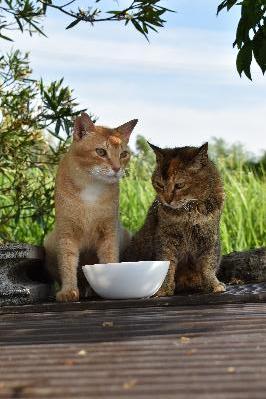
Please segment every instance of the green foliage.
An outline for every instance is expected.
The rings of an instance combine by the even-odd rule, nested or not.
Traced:
[[[161,0],[133,0],[129,1],[127,6],[120,8],[118,2],[116,8],[112,10],[105,8],[103,0],[92,0],[84,6],[84,2],[80,0],[73,0],[60,5],[53,0],[0,0],[0,39],[12,41],[12,37],[10,34],[12,30],[28,31],[31,35],[36,32],[45,36],[41,23],[50,8],[71,18],[71,22],[67,25],[66,29],[71,29],[81,23],[88,23],[92,25],[98,22],[122,22],[126,25],[130,24],[148,40],[148,35],[151,30],[157,32],[157,29],[163,27],[166,21],[163,18],[167,12],[175,12],[164,6]],[[223,0],[218,7],[217,14],[226,8],[228,12],[232,7],[241,6],[241,15],[236,32],[236,36],[233,46],[237,46],[239,50],[236,61],[237,69],[241,77],[243,72],[251,80],[251,73],[250,68],[253,58],[254,58],[264,74],[266,70],[266,0]]]
[[[121,216],[122,223],[131,231],[137,231],[141,226],[146,216],[147,210],[153,200],[155,195],[150,178],[155,165],[155,158],[153,153],[147,145],[146,141],[143,137],[139,136],[137,140],[137,145],[138,153],[132,156],[126,176],[122,181],[121,188],[120,202]],[[140,147],[142,143],[144,147]]]
[[[250,69],[253,57],[259,66],[264,75],[266,68],[266,0],[244,0],[240,2],[237,0],[224,0],[218,7],[217,13],[221,12],[224,9],[230,10],[234,6],[241,6],[241,17],[238,24],[235,41],[233,45],[239,49],[236,61],[237,69],[241,77],[242,71],[251,81],[251,73]]]
[[[11,30],[20,30],[21,32],[28,31],[31,36],[35,32],[39,32],[40,34],[45,35],[42,31],[40,27],[41,18],[44,14],[44,10],[43,5],[41,1],[19,0],[0,0],[0,38],[6,40],[13,41],[9,35]]]
[[[58,164],[61,153],[65,151],[69,143],[68,138],[73,117],[81,111],[76,109],[77,105],[72,97],[72,93],[69,88],[63,86],[63,80],[46,85],[32,79],[30,66],[27,54],[23,55],[17,50],[0,58],[0,107],[1,111],[0,140],[0,241],[32,241],[34,236],[38,240],[49,228],[52,222],[51,211],[53,207],[54,166]],[[56,136],[57,140],[53,142],[51,133]]]
[[[44,236],[52,227],[54,220],[54,205],[53,198],[55,171],[61,155],[67,150],[72,123],[72,118],[81,111],[76,110],[77,105],[73,99],[71,90],[63,85],[63,80],[46,85],[32,79],[28,56],[16,51],[0,58],[0,91],[2,120],[0,127],[0,241],[19,241],[37,244],[41,244]],[[250,248],[265,245],[266,198],[265,155],[259,162],[248,155],[240,144],[229,146],[221,139],[213,139],[210,149],[211,155],[217,162],[223,175],[227,197],[221,225],[223,248],[225,252]],[[136,143],[137,151],[133,155],[125,178],[121,184],[121,198],[120,205],[122,222],[130,231],[137,231],[144,222],[147,211],[155,196],[150,179],[155,163],[154,155],[144,138],[139,136]]]
[[[44,236],[52,227],[54,220],[54,204],[53,199],[55,171],[61,155],[68,147],[73,117],[80,113],[68,87],[64,87],[62,79],[47,85],[32,79],[28,56],[15,51],[0,58],[0,97],[1,101],[0,134],[0,241],[19,241],[37,244],[41,244]],[[221,225],[223,247],[225,252],[250,248],[265,245],[266,199],[265,153],[259,162],[248,155],[240,144],[229,146],[222,140],[214,139],[210,147],[211,155],[217,162],[223,176],[227,197]],[[148,209],[155,195],[150,179],[155,163],[154,155],[144,138],[140,136],[137,139],[137,151],[133,156],[125,178],[121,184],[121,218],[124,225],[131,231],[137,231],[143,223]]]
[[[266,150],[263,154],[258,160],[251,154],[246,151],[241,143],[236,143],[232,145],[228,145],[223,139],[212,138],[212,141],[209,146],[209,153],[213,159],[218,159],[220,163],[226,163],[228,170],[237,170],[241,165],[241,169],[242,169],[248,173],[251,171],[259,177],[263,178],[265,176],[266,166]]]
[[[0,170],[0,185],[1,189],[0,202],[1,221],[0,234],[2,241],[22,241],[41,245],[45,233],[52,227],[54,219],[53,204],[53,195],[55,171],[55,166],[58,162],[60,154],[66,150],[68,143],[67,135],[61,137],[57,146],[49,144],[39,130],[33,131],[27,124],[27,135],[18,123],[20,135],[13,132],[3,141],[3,129],[1,133],[1,144],[4,149],[1,159]],[[266,178],[264,166],[265,156],[259,162],[251,158],[239,144],[228,146],[222,139],[213,139],[210,149],[211,156],[216,161],[224,179],[226,195],[226,201],[221,223],[222,244],[224,253],[266,245],[265,229],[266,231]],[[154,155],[144,138],[140,136],[137,139],[137,152],[133,155],[126,175],[121,184],[121,196],[120,205],[122,222],[130,231],[137,231],[144,222],[147,211],[153,200],[155,195],[150,179],[155,163]],[[51,85],[53,89],[47,91],[51,94],[54,89],[55,85]],[[12,121],[19,123],[19,119]]]
[[[266,174],[261,163],[257,161],[257,169],[249,165],[256,162],[249,159],[243,148],[238,145],[229,146],[222,140],[214,139],[210,149],[212,156],[218,167],[222,175],[224,183],[226,195],[226,200],[221,222],[221,235],[223,252],[226,253],[258,247],[266,245]],[[130,164],[128,176],[122,181],[121,188],[121,218],[125,226],[132,231],[136,231],[142,226],[148,209],[154,198],[155,194],[151,184],[150,179],[154,164],[154,158],[151,166],[151,161],[148,154],[144,155],[141,150],[133,159]],[[143,171],[139,175],[139,169]]]
[[[85,8],[80,7],[85,5],[83,1],[73,0],[59,6],[56,1],[50,0],[0,0],[0,39],[11,40],[10,34],[10,30],[20,30],[21,32],[28,31],[31,35],[35,32],[45,35],[42,28],[41,23],[44,16],[46,17],[47,9],[52,8],[66,15],[72,19],[71,23],[65,29],[72,28],[81,22],[93,24],[97,22],[116,21],[123,21],[126,25],[129,23],[133,25],[135,29],[148,38],[149,29],[157,32],[156,28],[164,26],[165,20],[161,17],[168,11],[172,11],[160,5],[161,0],[132,0],[127,7],[121,9],[109,10],[99,8],[99,3],[104,2],[100,0],[91,1]],[[75,4],[75,9],[72,8]]]
[[[219,160],[219,167],[224,180],[226,195],[226,201],[221,223],[221,230],[223,251],[227,253],[241,249],[241,250],[258,247],[266,245],[266,176],[265,171],[260,179],[252,170],[248,170],[241,162],[235,170],[229,169],[225,160]]]

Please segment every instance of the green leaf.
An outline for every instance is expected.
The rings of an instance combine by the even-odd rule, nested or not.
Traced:
[[[45,33],[31,20],[28,18],[24,17],[24,18],[28,24],[38,31],[39,33],[45,37],[47,37]]]
[[[19,18],[15,16],[14,16],[18,25],[20,30],[21,30],[22,33],[23,31],[23,26]]]
[[[0,33],[0,38],[1,38],[5,40],[13,42],[14,41],[10,38]]]
[[[73,27],[79,23],[80,22],[82,21],[79,19],[77,19],[73,21],[64,29],[69,29]]]
[[[114,10],[106,12],[107,14],[111,14],[116,15],[123,14],[123,12],[121,11],[117,11]]]
[[[147,40],[149,41],[148,38],[147,34],[144,31],[140,24],[134,19],[131,20],[131,21],[134,26],[140,33],[144,35]]]
[[[221,1],[223,2],[219,4],[217,8],[217,16],[225,7],[226,9],[226,6],[227,0],[223,0],[225,1]]]
[[[240,48],[242,44],[243,43],[247,40],[249,40],[249,32],[250,28],[245,18],[241,17],[239,21],[236,33],[236,38],[234,43],[233,44],[234,47],[237,43],[238,48]]]
[[[236,61],[237,71],[241,77],[242,73],[243,71],[247,77],[251,80],[252,80],[251,75],[250,68],[252,60],[252,42],[250,41],[244,44],[239,51],[237,57]]]
[[[220,4],[217,8],[217,15],[224,9],[226,8],[228,12],[235,4],[236,4],[238,0],[225,0],[220,3]]]
[[[17,209],[14,219],[16,226],[18,224],[20,217],[20,209]]]
[[[57,136],[58,137],[61,125],[61,121],[59,118],[56,123],[55,129],[55,133]]]
[[[266,36],[261,28],[260,30],[258,30],[254,36],[253,41],[253,53],[256,61],[261,69],[263,74],[266,72]]]

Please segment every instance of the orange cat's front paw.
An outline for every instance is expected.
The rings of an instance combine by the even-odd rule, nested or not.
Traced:
[[[56,300],[59,302],[72,302],[79,301],[79,290],[77,289],[73,289],[69,288],[71,289],[63,289],[59,291],[56,295]]]

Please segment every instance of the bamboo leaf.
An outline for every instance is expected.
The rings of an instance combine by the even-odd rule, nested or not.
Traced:
[[[79,19],[77,19],[73,21],[65,28],[66,30],[71,28],[75,26],[80,22],[82,21]]]

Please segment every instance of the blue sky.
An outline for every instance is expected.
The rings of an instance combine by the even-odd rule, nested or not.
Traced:
[[[118,23],[101,23],[93,27],[85,25],[66,31],[65,27],[70,21],[60,14],[52,12],[44,22],[45,29],[49,38],[16,34],[14,46],[31,52],[32,65],[35,77],[43,77],[46,81],[58,79],[63,75],[67,84],[74,89],[74,93],[81,105],[99,117],[99,124],[115,126],[137,117],[139,121],[131,142],[132,146],[137,134],[141,134],[155,144],[163,146],[199,145],[214,136],[223,138],[229,143],[242,142],[248,150],[258,154],[266,147],[265,121],[266,107],[266,77],[263,77],[257,67],[253,68],[253,83],[244,77],[240,78],[235,68],[236,50],[232,48],[239,10],[234,10],[216,17],[216,8],[220,1],[208,0],[165,0],[164,4],[170,8],[177,9],[176,13],[167,15],[168,24],[159,33],[151,35],[150,44],[137,32]],[[2,50],[13,46],[8,43],[1,43]],[[114,4],[113,0],[108,0],[104,3]],[[120,4],[128,4],[124,0]]]

